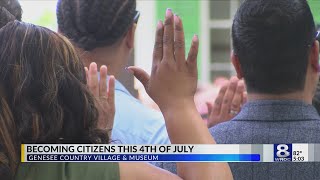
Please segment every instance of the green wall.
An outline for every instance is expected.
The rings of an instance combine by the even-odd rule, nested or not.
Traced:
[[[318,0],[308,0],[310,6],[313,13],[316,24],[320,24],[320,1]]]
[[[185,32],[186,44],[186,52],[188,52],[191,45],[191,41],[194,34],[196,34],[200,36],[200,1],[198,0],[192,0],[194,1],[186,0],[156,0],[156,20],[164,20],[165,14],[167,8],[171,8],[175,14],[178,14],[181,18],[183,22]],[[201,54],[199,54],[198,58],[198,62],[199,72],[202,72],[201,71]],[[199,78],[201,78],[200,76],[201,74],[199,73]]]

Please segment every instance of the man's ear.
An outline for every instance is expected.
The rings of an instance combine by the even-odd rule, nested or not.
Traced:
[[[232,63],[237,73],[237,75],[238,79],[242,79],[243,77],[243,73],[241,67],[241,65],[239,61],[239,57],[233,52],[235,51],[232,51],[231,56]]]
[[[311,63],[312,68],[315,72],[319,72],[319,41],[316,40],[312,46],[309,59],[310,61],[310,65]]]
[[[134,47],[135,34],[136,28],[137,25],[135,24],[133,24],[127,33],[125,37],[125,41],[127,46],[129,49],[133,49]]]

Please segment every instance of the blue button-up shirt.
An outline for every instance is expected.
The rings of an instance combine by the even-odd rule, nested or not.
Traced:
[[[132,96],[124,86],[118,81],[116,81],[115,86],[115,107],[116,109],[114,125],[112,131],[112,135],[111,139],[114,144],[170,144],[166,128],[164,119],[161,113],[149,108],[144,105],[138,100]]]

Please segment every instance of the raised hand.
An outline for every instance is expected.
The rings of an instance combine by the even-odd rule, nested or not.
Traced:
[[[99,117],[97,127],[100,129],[104,129],[111,130],[113,126],[115,111],[114,90],[115,92],[115,78],[112,76],[110,76],[108,82],[108,86],[107,83],[107,67],[105,66],[101,66],[100,69],[100,79],[99,81],[99,77],[96,63],[91,63],[89,69],[85,68],[87,79],[88,86],[90,90],[94,96],[96,100],[96,105],[98,109],[99,113]],[[109,131],[109,136],[111,135],[111,131]]]
[[[197,36],[195,35],[192,40],[192,44],[187,59],[185,57],[185,46],[184,33],[181,18],[173,14],[169,9],[166,14],[166,20],[164,24],[160,21],[157,26],[156,38],[155,43],[153,57],[153,62],[151,76],[141,69],[136,67],[129,67],[128,70],[132,72],[137,79],[141,81],[150,97],[159,105],[160,109],[164,109],[171,106],[179,105],[180,103],[193,102],[193,98],[197,87],[197,58],[199,41]]]
[[[214,102],[214,104],[208,103],[207,103],[209,114],[209,116],[207,124],[208,128],[212,127],[220,123],[230,120],[236,116],[240,111],[242,105],[246,102],[246,98],[245,87],[243,80],[239,81],[237,77],[232,77],[229,82],[223,85],[220,90],[219,93]]]
[[[141,81],[150,97],[157,103],[164,116],[166,123],[166,127],[172,144],[213,144],[215,142],[207,128],[202,121],[202,119],[196,108],[194,101],[194,96],[197,85],[197,58],[199,41],[197,36],[193,36],[191,48],[186,60],[185,55],[185,46],[184,33],[181,19],[177,16],[172,14],[172,12],[169,8],[166,12],[166,19],[164,24],[160,21],[157,26],[156,38],[154,50],[153,61],[151,76],[141,69],[136,67],[129,67],[127,71],[131,72]],[[227,163],[177,163],[177,171],[179,176],[186,179],[232,179],[232,175]]]

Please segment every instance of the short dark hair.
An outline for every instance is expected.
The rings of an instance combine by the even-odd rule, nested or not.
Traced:
[[[86,50],[92,50],[96,48],[111,45],[118,41],[128,30],[133,23],[133,19],[135,15],[136,4],[136,0],[84,0],[80,1],[68,0],[59,0],[57,6],[57,18],[59,31],[67,37],[77,46]]]
[[[272,94],[281,94],[299,91],[304,89],[309,54],[311,45],[312,45],[316,34],[314,20],[309,6],[306,0],[247,0],[242,3],[235,16],[232,28],[232,33],[234,52],[238,56],[239,60],[247,86],[249,92]]]

